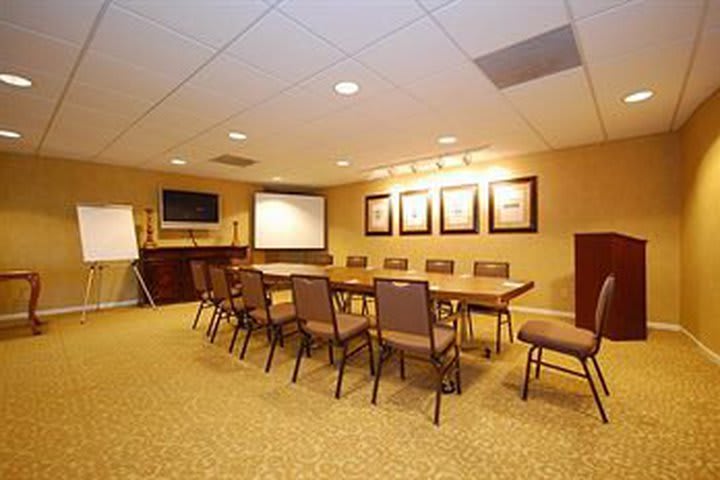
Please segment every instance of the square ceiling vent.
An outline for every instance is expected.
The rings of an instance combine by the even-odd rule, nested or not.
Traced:
[[[580,57],[571,27],[567,25],[547,32],[475,59],[477,65],[499,89],[502,89],[567,70],[581,65]]]
[[[243,168],[248,167],[257,163],[257,161],[250,159],[238,156],[227,154],[210,159],[208,162],[219,163],[236,167]]]

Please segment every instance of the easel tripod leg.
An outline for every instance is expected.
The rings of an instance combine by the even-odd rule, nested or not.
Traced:
[[[141,286],[148,301],[151,305],[153,309],[157,308],[151,295],[146,285],[142,276],[137,267],[137,263],[133,263],[132,267],[135,274]]]
[[[85,323],[87,311],[87,308],[90,296],[95,270],[96,265],[92,264],[89,269],[83,306],[82,314],[81,319],[81,323]]]

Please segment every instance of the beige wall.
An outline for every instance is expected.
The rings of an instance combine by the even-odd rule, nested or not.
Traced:
[[[682,285],[681,314],[684,326],[706,346],[716,352],[720,352],[720,142],[720,90],[700,107],[681,130],[681,141],[683,156],[683,178],[682,267],[681,273]]]
[[[151,207],[157,211],[159,186],[164,186],[217,192],[221,195],[222,221],[221,229],[214,232],[197,232],[198,243],[206,245],[229,244],[232,236],[232,220],[240,221],[240,243],[247,244],[253,186],[247,184],[50,158],[41,158],[0,153],[0,269],[28,268],[40,271],[43,289],[40,299],[40,309],[78,305],[82,303],[86,271],[82,261],[75,209],[76,203],[107,203],[130,204],[135,207],[135,218],[140,241],[144,240],[144,208]],[[137,297],[137,288],[131,272],[126,265],[116,265],[104,275],[102,301],[119,301]],[[0,314],[20,311],[26,308],[27,288],[13,283],[0,283]],[[191,245],[185,231],[158,231],[160,245]]]
[[[648,300],[650,321],[679,323],[679,260],[680,194],[678,180],[681,169],[677,135],[666,134],[569,150],[519,157],[426,176],[408,175],[380,181],[342,186],[327,190],[329,214],[329,247],[340,264],[348,254],[369,254],[371,264],[380,265],[385,256],[405,256],[410,258],[411,268],[422,269],[426,258],[455,258],[457,271],[470,272],[473,259],[504,260],[511,262],[512,277],[535,280],[536,288],[516,302],[521,305],[568,312],[574,311],[573,236],[574,232],[619,231],[648,240]],[[400,237],[397,233],[397,195],[394,195],[395,233],[392,237],[366,237],[363,233],[364,195],[391,192],[431,186],[434,198],[433,236]],[[487,234],[487,182],[489,178],[512,177],[536,174],[539,178],[539,234]],[[438,186],[478,182],[481,186],[481,233],[476,235],[439,235]]]

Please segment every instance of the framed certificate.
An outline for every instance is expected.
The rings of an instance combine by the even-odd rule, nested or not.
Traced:
[[[417,190],[400,193],[400,235],[417,234],[430,234],[432,220],[430,190]]]
[[[392,235],[392,207],[390,194],[382,194],[378,195],[365,196],[365,235]]]
[[[538,231],[537,177],[534,176],[494,182],[489,183],[489,233],[534,233]]]
[[[440,229],[442,234],[465,233],[478,233],[478,189],[477,185],[462,185],[464,186],[443,187],[440,192]]]

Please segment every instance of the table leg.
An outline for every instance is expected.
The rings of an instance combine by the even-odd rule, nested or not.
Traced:
[[[40,328],[41,323],[36,314],[36,310],[41,287],[39,274],[34,273],[29,275],[27,279],[30,285],[31,290],[28,308],[28,319],[32,331],[34,335],[38,335],[41,333]]]

